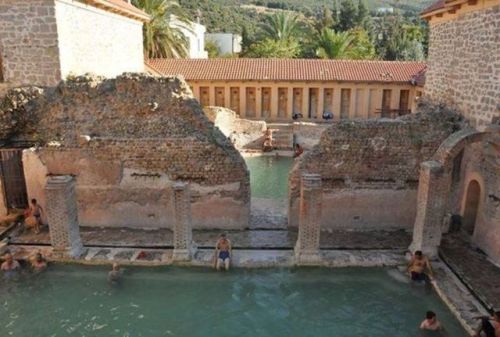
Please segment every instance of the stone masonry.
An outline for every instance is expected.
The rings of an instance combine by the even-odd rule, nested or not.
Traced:
[[[189,184],[179,182],[173,185],[174,201],[175,223],[173,233],[174,237],[173,239],[174,245],[173,260],[184,261],[190,260],[193,254],[193,244],[192,235],[191,214]]]
[[[49,224],[51,243],[54,249],[54,253],[63,256],[76,258],[81,255],[83,246],[80,237],[75,190],[75,182],[73,177],[69,176],[53,176],[48,179],[45,189],[48,201],[46,206],[46,210]]]
[[[322,203],[321,177],[317,174],[303,174],[301,181],[301,192],[300,205],[299,226],[298,237],[295,249],[295,255],[296,263],[301,264],[305,264],[317,262],[320,258],[320,238]]]
[[[19,85],[33,84],[42,85],[55,85],[61,78],[57,30],[54,0],[1,0],[0,5],[0,56],[2,60],[4,80]]]
[[[499,94],[500,72],[500,45],[497,40],[500,35],[500,6],[495,6],[487,9],[478,10],[459,15],[455,19],[443,22],[431,23],[430,32],[428,67],[426,74],[425,95],[435,101],[445,103],[455,108],[471,121],[473,125],[481,127],[491,122],[493,118],[500,116]]]
[[[75,175],[80,224],[87,226],[121,226],[141,228],[173,228],[175,221],[171,185],[178,180],[190,183],[193,228],[241,228],[247,226],[249,214],[249,175],[242,157],[223,134],[215,128],[205,115],[183,80],[176,78],[156,78],[141,74],[127,74],[114,79],[105,79],[94,77],[80,77],[61,83],[58,87],[45,89],[16,89],[10,92],[0,104],[0,139],[21,140],[31,143],[38,148],[31,155],[39,157],[38,164],[33,158],[29,161],[37,171],[44,166],[49,175]],[[31,196],[41,200],[43,192],[27,186]],[[35,175],[29,168],[25,166],[25,175]]]
[[[415,218],[420,163],[431,158],[443,140],[453,132],[461,127],[459,117],[453,112],[423,105],[420,113],[410,115],[394,120],[385,119],[362,121],[346,121],[336,122],[323,132],[320,141],[311,151],[304,153],[295,164],[289,176],[289,224],[296,227],[299,213],[300,179],[303,172],[321,174],[324,206],[321,223],[323,229],[349,229],[364,230],[401,229],[412,230]]]

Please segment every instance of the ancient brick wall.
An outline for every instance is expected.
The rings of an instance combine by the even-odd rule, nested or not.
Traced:
[[[490,123],[494,117],[500,117],[499,97],[500,93],[500,45],[497,40],[500,33],[500,5],[486,9],[479,10],[459,15],[455,18],[447,21],[431,24],[429,46],[428,69],[426,73],[425,95],[437,102],[443,102],[457,109],[477,127]]]
[[[3,0],[0,4],[0,56],[2,60],[4,81],[24,85],[54,85],[61,79],[57,30],[54,0]]]
[[[473,241],[477,246],[488,254],[490,258],[498,264],[500,264],[500,187],[499,163],[498,159],[500,155],[499,149],[489,142],[486,141],[467,145],[464,150],[460,165],[460,171],[459,182],[452,191],[452,195],[459,196],[453,199],[454,202],[451,209],[453,214],[457,214],[464,215],[467,201],[467,189],[470,185],[471,181],[478,181],[480,188],[480,193],[479,204],[475,227],[473,235]]]
[[[190,183],[194,227],[239,228],[247,225],[249,209],[249,176],[243,159],[224,135],[214,128],[184,82],[177,78],[154,78],[149,76],[128,74],[112,79],[81,77],[61,83],[57,88],[41,90],[17,89],[7,96],[0,106],[0,138],[28,140],[42,146],[35,153],[40,162],[34,164],[33,158],[29,161],[38,171],[41,163],[49,174],[76,176],[80,224],[87,225],[144,227],[170,227],[174,224],[171,186],[174,181],[186,181]],[[30,167],[25,167],[26,175],[30,175]]]
[[[289,224],[295,227],[298,210],[300,174],[305,173],[316,173],[321,175],[323,188],[323,205],[322,228],[379,229],[400,228],[411,229],[415,219],[417,190],[419,175],[419,164],[431,157],[444,139],[460,126],[458,116],[448,111],[439,110],[432,113],[421,113],[410,115],[394,120],[342,121],[333,123],[322,135],[319,143],[310,151],[305,153],[295,164],[289,176]]]

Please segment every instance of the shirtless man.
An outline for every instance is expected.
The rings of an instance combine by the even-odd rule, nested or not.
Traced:
[[[11,253],[6,253],[4,256],[4,260],[5,260],[1,265],[0,269],[5,272],[14,272],[20,269],[20,263],[13,259],[13,257]]]
[[[116,285],[120,283],[121,282],[122,272],[118,263],[113,263],[112,268],[112,269],[108,274],[108,282],[113,285]]]
[[[426,315],[426,319],[421,323],[420,328],[421,329],[423,330],[438,331],[442,330],[442,326],[440,322],[437,319],[436,314],[432,311],[427,311]]]
[[[34,258],[31,262],[31,265],[34,271],[39,272],[47,268],[47,263],[43,257],[41,253],[37,253]]]
[[[423,255],[421,251],[416,251],[408,265],[408,271],[412,280],[415,281],[423,281],[427,282],[432,275],[433,274],[431,266],[429,261],[427,257]],[[428,273],[425,272],[427,268]]]
[[[31,199],[31,204],[29,208],[29,214],[34,217],[35,217],[36,221],[35,225],[34,226],[34,230],[36,234],[40,233],[41,218],[43,211],[42,207],[38,204],[36,199]]]
[[[214,255],[215,267],[217,270],[221,270],[224,265],[225,270],[229,270],[231,255],[232,257],[232,251],[231,242],[227,239],[225,234],[221,234],[216,244]]]
[[[474,337],[500,337],[500,311],[497,311],[492,314],[491,318],[487,316],[483,317],[475,317],[481,320],[481,324],[479,328],[474,335]]]

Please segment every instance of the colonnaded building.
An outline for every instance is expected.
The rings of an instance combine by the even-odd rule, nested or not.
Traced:
[[[354,60],[270,59],[244,59],[210,59],[206,60],[186,59],[148,59],[147,64],[152,72],[161,75],[181,75],[188,83],[202,106],[218,106],[228,108],[236,112],[241,118],[258,119],[269,121],[291,121],[293,115],[301,115],[304,120],[321,121],[324,113],[331,113],[336,120],[343,119],[387,117],[401,116],[415,111],[417,98],[421,96],[426,66],[423,62],[398,62]]]

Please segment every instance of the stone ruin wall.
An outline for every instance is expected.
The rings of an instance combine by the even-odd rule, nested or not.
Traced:
[[[61,78],[57,30],[54,0],[1,0],[0,5],[0,56],[2,60],[4,80],[14,85],[36,84],[41,86],[56,85]],[[2,95],[2,91],[0,86],[0,98]]]
[[[29,196],[44,200],[41,178],[45,175],[75,175],[80,224],[88,226],[121,226],[141,228],[172,227],[174,222],[171,185],[175,181],[190,181],[193,228],[242,228],[248,225],[250,192],[248,171],[242,158],[224,135],[214,128],[184,82],[177,78],[154,78],[146,75],[126,74],[115,79],[80,77],[61,83],[55,89],[16,89],[6,96],[0,108],[0,139],[27,140],[41,145],[38,149],[25,150],[23,157]]]
[[[497,40],[500,35],[500,5],[489,8],[463,14],[452,20],[439,23],[431,24],[429,47],[428,68],[426,74],[425,95],[436,102],[442,102],[462,113],[475,127],[482,127],[500,116],[499,96],[500,90],[500,45]]]
[[[325,229],[346,229],[361,230],[400,229],[411,230],[415,221],[417,192],[419,172],[419,164],[431,157],[444,139],[459,127],[459,117],[451,112],[439,110],[434,113],[421,113],[409,115],[395,120],[384,119],[360,121],[337,121],[323,133],[320,142],[311,151],[307,152],[296,162],[289,176],[289,226],[296,226],[299,212],[300,179],[301,173],[316,173],[321,175],[323,188],[323,209],[321,225]]]
[[[500,264],[500,154],[500,134],[498,134],[496,143],[485,141],[467,145],[464,149],[458,183],[453,185],[451,193],[452,196],[450,208],[452,214],[463,214],[464,210],[467,193],[467,188],[472,180],[478,181],[481,189],[481,194],[475,228],[472,240],[474,244],[487,253],[490,258],[498,264]]]

